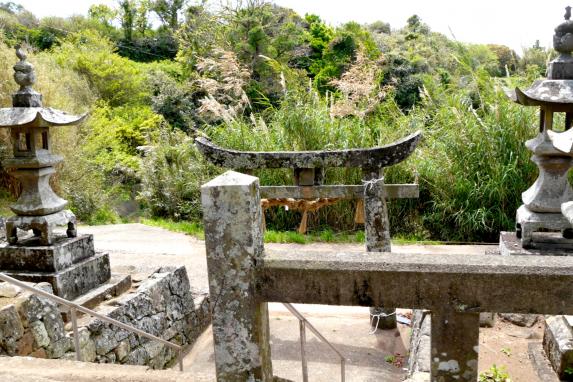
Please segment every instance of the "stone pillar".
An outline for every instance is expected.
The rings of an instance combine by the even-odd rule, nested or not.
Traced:
[[[379,174],[379,170],[363,169],[363,179],[365,183],[364,197],[365,221],[365,226],[366,248],[368,252],[391,252],[391,246],[389,224],[384,187],[384,179]]]
[[[449,382],[477,381],[478,373],[479,331],[479,313],[459,313],[446,309],[439,311],[435,310],[431,311],[431,381]]]
[[[365,227],[366,249],[369,252],[391,252],[391,245],[389,227],[389,222],[385,195],[384,180],[380,169],[373,169],[365,168],[363,171],[363,181],[365,182],[364,199],[364,221]],[[392,329],[397,327],[396,321],[395,309],[387,309],[373,306],[370,310],[372,326],[379,329]],[[389,314],[391,316],[384,316]]]
[[[262,216],[260,201],[258,178],[230,171],[203,185],[201,190],[204,215],[205,237],[208,268],[217,381],[221,382],[258,381],[263,382],[272,381],[272,369],[270,353],[267,303],[258,303],[255,299],[255,271],[262,262],[264,252],[261,220]]]

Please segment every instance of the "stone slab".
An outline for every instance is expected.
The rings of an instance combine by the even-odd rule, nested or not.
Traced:
[[[92,309],[101,303],[113,297],[117,297],[126,292],[130,289],[132,284],[130,275],[126,274],[112,274],[110,280],[97,288],[93,289],[77,298],[72,302],[87,308]],[[67,308],[62,314],[65,322],[69,321]],[[76,313],[78,317],[84,315],[79,311]]]
[[[95,255],[93,239],[93,235],[81,235],[74,238],[69,238],[65,236],[58,236],[53,245],[47,246],[41,245],[38,237],[32,236],[21,241],[14,245],[11,245],[6,242],[0,243],[0,270],[7,271],[55,272],[61,271],[90,257]]]
[[[573,255],[573,246],[570,248],[563,248],[563,243],[559,244],[554,244],[549,241],[541,242],[534,242],[531,244],[534,248],[524,248],[521,246],[521,242],[516,236],[515,232],[500,232],[500,242],[499,247],[501,254],[505,256],[525,255],[546,256],[569,256]]]
[[[404,253],[399,256],[389,253],[316,253],[297,251],[297,253],[267,253],[257,278],[257,300],[262,301],[323,304],[332,305],[353,305],[431,309],[448,305],[460,312],[476,313],[485,312],[501,312],[552,314],[573,314],[573,258],[565,256],[504,256],[490,255],[470,256],[465,253],[429,256],[421,254]]]
[[[536,342],[532,342],[528,344],[528,354],[541,381],[546,382],[559,382],[560,380],[558,376],[553,369],[545,354],[543,347],[540,343]]]
[[[47,282],[51,284],[55,295],[70,300],[74,299],[108,281],[111,276],[109,258],[107,253],[99,253],[94,256],[84,260],[60,272],[39,272],[9,271],[3,272],[8,275],[23,281],[32,282]]]
[[[566,377],[565,370],[569,369],[573,367],[573,332],[562,314],[557,316],[547,317],[543,340],[543,347],[548,358],[554,370],[562,378]]]
[[[349,199],[362,199],[364,196],[364,185],[322,185],[318,186],[262,186],[260,189],[261,198],[274,199],[284,198],[305,199],[330,198]],[[384,184],[384,192],[386,199],[419,198],[419,184]]]
[[[552,245],[553,247],[563,245],[571,247],[573,240],[564,238],[560,235],[551,235],[551,232],[556,232],[558,233],[571,228],[569,221],[562,215],[560,211],[555,213],[542,213],[530,211],[524,204],[517,209],[516,218],[516,224],[517,228],[520,232],[521,243],[523,247],[530,248],[543,248],[538,245]]]

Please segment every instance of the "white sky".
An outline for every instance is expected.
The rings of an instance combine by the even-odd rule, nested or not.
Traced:
[[[573,4],[563,0],[545,0],[541,1],[521,0],[438,0],[315,0],[274,0],[277,4],[293,9],[300,14],[315,13],[332,25],[337,25],[351,20],[363,23],[381,20],[390,23],[393,28],[401,28],[405,23],[407,18],[413,14],[417,14],[434,30],[452,37],[452,32],[459,41],[479,43],[495,43],[509,46],[521,54],[522,48],[530,46],[538,39],[543,46],[550,46],[554,29],[563,19],[565,5]],[[11,0],[20,4],[40,17],[52,15],[67,16],[74,14],[86,14],[90,5],[101,3],[113,5],[117,2],[112,0]]]

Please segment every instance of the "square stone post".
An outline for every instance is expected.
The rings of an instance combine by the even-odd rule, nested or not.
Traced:
[[[205,236],[209,281],[217,381],[222,382],[241,382],[245,381],[262,382],[273,381],[269,339],[269,329],[267,303],[260,303],[255,300],[255,270],[261,265],[264,253],[262,227],[262,213],[260,201],[258,178],[231,171],[229,171],[202,186],[201,193],[204,216]]]
[[[376,168],[363,168],[363,181],[365,182],[364,197],[364,217],[366,245],[367,252],[391,252],[391,244],[387,209],[383,175],[381,170]],[[397,327],[395,309],[388,309],[377,307],[371,307],[370,311],[373,326],[379,329],[392,329]],[[391,316],[383,316],[389,314]]]
[[[478,377],[479,330],[479,313],[458,313],[447,309],[441,310],[432,310],[431,315],[431,381],[448,382],[476,382]]]
[[[365,182],[364,197],[364,208],[365,212],[364,216],[366,246],[367,252],[391,252],[391,246],[389,224],[384,186],[384,180],[380,173],[380,169],[369,169],[367,168],[363,170],[363,181]]]

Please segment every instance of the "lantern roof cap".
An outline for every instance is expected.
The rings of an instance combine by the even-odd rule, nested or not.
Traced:
[[[88,114],[74,115],[58,110],[52,108],[34,107],[14,107],[12,108],[0,108],[0,128],[7,127],[21,126],[33,123],[38,126],[43,126],[47,125],[54,126],[61,126],[72,125],[82,121],[86,116]]]

